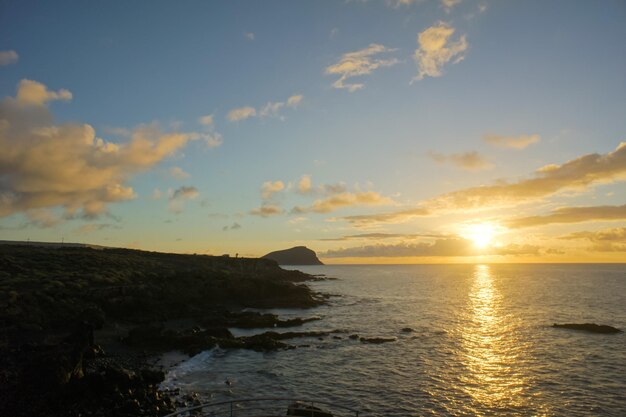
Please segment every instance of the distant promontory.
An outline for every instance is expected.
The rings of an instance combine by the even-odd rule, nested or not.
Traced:
[[[266,254],[262,258],[274,260],[280,265],[324,265],[318,258],[314,251],[304,246],[298,246],[289,249],[276,251]]]

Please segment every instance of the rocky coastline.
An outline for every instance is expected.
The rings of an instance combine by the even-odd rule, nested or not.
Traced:
[[[165,376],[164,371],[153,365],[160,354],[177,349],[190,355],[218,346],[225,349],[250,349],[261,351],[296,348],[286,340],[305,336],[318,337],[327,336],[332,332],[268,331],[253,336],[235,337],[227,328],[293,328],[319,318],[313,317],[282,320],[275,315],[244,311],[245,308],[309,308],[325,303],[325,297],[310,290],[304,282],[317,278],[297,271],[283,270],[272,260],[172,254],[122,249],[96,249],[81,247],[42,247],[19,245],[1,245],[0,251],[0,415],[21,416],[158,416],[174,411],[176,407],[193,403],[194,398],[183,399],[157,389]]]

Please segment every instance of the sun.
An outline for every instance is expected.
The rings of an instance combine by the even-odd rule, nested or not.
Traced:
[[[499,227],[492,223],[484,222],[486,223],[475,223],[465,226],[461,234],[463,237],[473,242],[476,247],[483,249],[492,244],[499,231]]]

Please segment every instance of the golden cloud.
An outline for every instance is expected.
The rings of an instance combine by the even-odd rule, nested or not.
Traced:
[[[593,243],[591,250],[601,252],[626,252],[626,228],[622,227],[620,228],[615,228],[607,229],[591,232],[590,231],[576,232],[563,237],[561,239],[576,240],[582,239]]]
[[[61,206],[65,208],[67,216],[82,210],[82,215],[93,217],[105,211],[107,204],[135,198],[135,191],[126,183],[133,175],[147,170],[185,146],[188,142],[202,137],[196,133],[164,133],[155,125],[139,127],[133,130],[128,142],[118,144],[109,142],[97,137],[92,125],[73,123],[56,124],[46,104],[49,100],[69,100],[72,96],[68,90],[50,91],[41,83],[24,79],[19,83],[16,98],[8,97],[0,101],[0,168],[3,177],[0,183],[0,217],[28,210]]]
[[[382,196],[379,193],[371,191],[359,192],[354,193],[350,192],[345,192],[333,195],[327,198],[314,201],[312,205],[308,207],[301,207],[297,206],[292,209],[292,212],[298,214],[311,212],[320,213],[328,213],[343,207],[356,206],[362,206],[393,204],[393,202],[390,198]]]
[[[445,194],[426,201],[416,208],[394,212],[369,215],[348,216],[343,219],[360,226],[376,223],[399,223],[415,217],[460,210],[476,210],[508,207],[527,202],[539,200],[563,191],[583,191],[594,185],[626,180],[626,143],[620,143],[616,150],[603,155],[595,153],[585,155],[560,165],[550,165],[537,170],[533,178],[521,180],[513,183],[501,182],[487,186],[472,187]]]
[[[438,77],[442,75],[442,71],[444,66],[451,61],[455,64],[464,59],[464,52],[468,49],[468,44],[465,35],[461,36],[456,40],[451,39],[456,30],[444,22],[440,22],[435,25],[430,27],[418,34],[417,41],[419,46],[414,53],[414,59],[418,67],[418,74],[413,80],[420,80],[427,76],[434,77]]]
[[[504,223],[510,228],[520,228],[538,226],[559,223],[577,223],[595,221],[605,221],[626,220],[626,205],[620,206],[601,206],[579,207],[563,207],[553,210],[550,214],[541,216],[531,216],[511,219]]]
[[[357,51],[345,53],[337,63],[329,66],[325,69],[325,73],[329,75],[339,75],[340,77],[333,83],[333,87],[339,89],[346,89],[350,92],[356,91],[364,87],[364,83],[346,83],[347,80],[353,77],[368,75],[379,68],[393,66],[400,62],[398,59],[376,59],[375,56],[384,53],[394,52],[397,49],[391,49],[379,44],[370,44],[368,47]]]

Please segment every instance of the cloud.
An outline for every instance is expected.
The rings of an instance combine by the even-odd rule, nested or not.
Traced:
[[[250,214],[262,217],[269,217],[285,213],[283,209],[275,205],[269,204],[264,204],[260,207],[252,210],[251,209]]]
[[[382,196],[378,193],[373,191],[369,191],[365,192],[358,192],[354,193],[350,192],[345,192],[333,195],[327,198],[314,201],[312,205],[308,207],[303,207],[297,206],[292,209],[292,213],[299,214],[312,212],[319,213],[328,213],[344,207],[365,206],[391,204],[394,202],[390,198]]]
[[[29,220],[28,225],[37,227],[42,228],[49,228],[53,227],[62,222],[62,219],[55,215],[51,210],[47,209],[31,209],[26,212],[26,215]]]
[[[297,187],[297,191],[302,194],[307,194],[311,192],[312,191],[312,187],[311,176],[309,175],[303,175],[299,181]]]
[[[19,56],[16,51],[12,50],[7,50],[3,51],[0,51],[0,66],[5,66],[13,64],[18,62],[19,58]]]
[[[16,104],[24,106],[42,106],[46,104],[46,102],[56,100],[68,101],[72,99],[72,93],[65,89],[61,89],[57,92],[49,90],[45,85],[36,81],[24,79],[19,82],[16,98]]]
[[[406,239],[429,238],[442,238],[449,237],[444,235],[438,234],[409,234],[387,233],[364,233],[362,234],[348,235],[336,238],[323,238],[318,240],[323,241],[337,241],[360,240],[372,240],[395,239]]]
[[[358,227],[372,225],[370,224],[391,223],[400,223],[416,217],[421,217],[430,216],[434,213],[423,207],[419,207],[410,209],[387,213],[383,213],[362,215],[353,215],[340,218]]]
[[[170,212],[178,214],[182,212],[184,208],[184,201],[197,198],[199,196],[199,192],[196,187],[190,186],[182,186],[177,189],[173,191],[170,191],[170,196],[168,204],[168,208]]]
[[[97,136],[92,126],[87,124],[71,123],[56,124],[45,102],[52,100],[70,100],[71,94],[68,90],[50,91],[44,85],[33,81],[23,80],[19,83],[16,98],[6,97],[0,101],[0,191],[0,217],[39,208],[65,207],[67,217],[81,210],[83,216],[92,217],[105,212],[107,204],[133,199],[136,195],[132,187],[127,184],[134,175],[148,170],[166,158],[173,155],[189,142],[201,138],[197,132],[162,132],[157,125],[143,125],[134,129],[129,139],[123,143],[108,142]]]
[[[603,230],[592,232],[588,231],[576,232],[563,237],[560,239],[575,240],[587,240],[593,244],[590,250],[601,252],[626,252],[626,228],[621,227],[619,228],[603,229]]]
[[[186,172],[181,168],[176,166],[171,168],[170,167],[169,173],[173,178],[178,180],[182,180],[186,179],[190,177],[190,174]]]
[[[454,7],[462,2],[462,0],[441,0],[441,3],[446,13],[449,13]]]
[[[318,186],[313,186],[311,176],[309,175],[303,175],[300,179],[297,184],[296,192],[303,195],[323,195],[327,196],[341,193],[346,192],[347,189],[344,183],[328,184],[322,184]]]
[[[303,99],[303,95],[299,94],[295,95],[293,95],[288,98],[287,101],[287,106],[290,107],[297,107]]]
[[[279,117],[279,113],[282,107],[284,107],[285,103],[281,102],[269,102],[261,108],[258,113],[260,117]]]
[[[248,106],[237,108],[232,110],[228,113],[227,118],[232,122],[243,120],[252,117],[256,116],[257,113],[255,108]]]
[[[354,77],[368,75],[379,68],[384,67],[389,67],[398,64],[400,61],[394,58],[390,59],[378,59],[374,57],[377,55],[396,51],[396,49],[391,49],[379,44],[371,44],[366,48],[358,51],[346,53],[342,56],[338,62],[327,67],[324,72],[328,75],[339,75],[339,78],[333,83],[333,87],[339,89],[346,89],[350,92],[356,91],[364,87],[364,83],[346,83],[347,80]]]
[[[619,144],[615,151],[602,155],[597,153],[584,155],[561,165],[554,164],[543,167],[536,171],[534,177],[511,183],[501,181],[493,185],[467,188],[445,194],[423,202],[416,208],[395,212],[370,215],[350,216],[343,219],[361,226],[374,223],[395,223],[405,221],[418,216],[432,215],[438,212],[449,212],[459,210],[475,210],[499,208],[513,206],[517,204],[540,200],[563,191],[584,191],[597,184],[606,184],[626,180],[626,143]]]
[[[626,220],[626,205],[620,206],[601,206],[579,207],[563,207],[553,210],[550,214],[541,216],[531,216],[511,219],[505,223],[509,228],[519,228],[539,226],[558,223],[576,223],[598,221],[607,221]]]
[[[210,126],[213,125],[214,121],[214,118],[212,114],[208,115],[202,116],[198,119],[198,122],[202,125],[206,126]]]
[[[223,142],[223,138],[221,134],[216,132],[210,132],[208,133],[201,133],[199,136],[205,143],[208,148],[212,148],[220,146]]]
[[[499,147],[516,149],[520,150],[525,148],[532,144],[537,143],[541,140],[540,135],[536,134],[528,135],[521,135],[516,137],[512,136],[505,136],[493,134],[488,134],[484,136],[484,141],[488,143]]]
[[[232,122],[243,120],[254,117],[262,117],[260,118],[273,117],[278,118],[284,121],[284,117],[280,113],[284,107],[288,107],[294,109],[298,106],[303,99],[303,95],[298,94],[288,97],[286,101],[268,102],[257,110],[253,107],[249,106],[233,109],[227,114],[227,118]]]
[[[231,225],[227,225],[222,228],[223,231],[234,230],[241,229],[242,226],[239,223],[235,222]]]
[[[433,160],[440,164],[450,164],[465,170],[472,171],[476,171],[490,169],[495,166],[487,160],[476,151],[471,151],[469,152],[446,155],[435,152],[430,152],[429,155]]]
[[[398,8],[402,6],[409,6],[419,1],[417,0],[386,0],[387,5],[396,8]]]
[[[251,32],[244,32],[244,36],[247,40],[254,41],[255,39],[255,34]]]
[[[414,80],[420,80],[427,76],[434,77],[438,77],[442,75],[443,67],[452,60],[453,65],[464,59],[464,53],[468,47],[465,35],[460,36],[456,41],[451,39],[456,30],[444,22],[438,22],[437,24],[429,28],[418,34],[417,41],[419,46],[414,55],[414,59],[418,68],[418,73]]]
[[[157,188],[156,187],[153,191],[151,198],[155,200],[160,200],[163,195],[163,193]]]
[[[402,243],[389,245],[380,244],[330,250],[320,255],[323,257],[334,258],[357,257],[409,257],[470,256],[478,254],[476,249],[471,241],[459,238],[449,238],[445,239],[437,239],[432,242],[406,243]]]
[[[286,187],[282,181],[276,181],[274,182],[268,181],[263,183],[261,190],[261,193],[263,200],[268,200],[276,193],[284,189]]]

